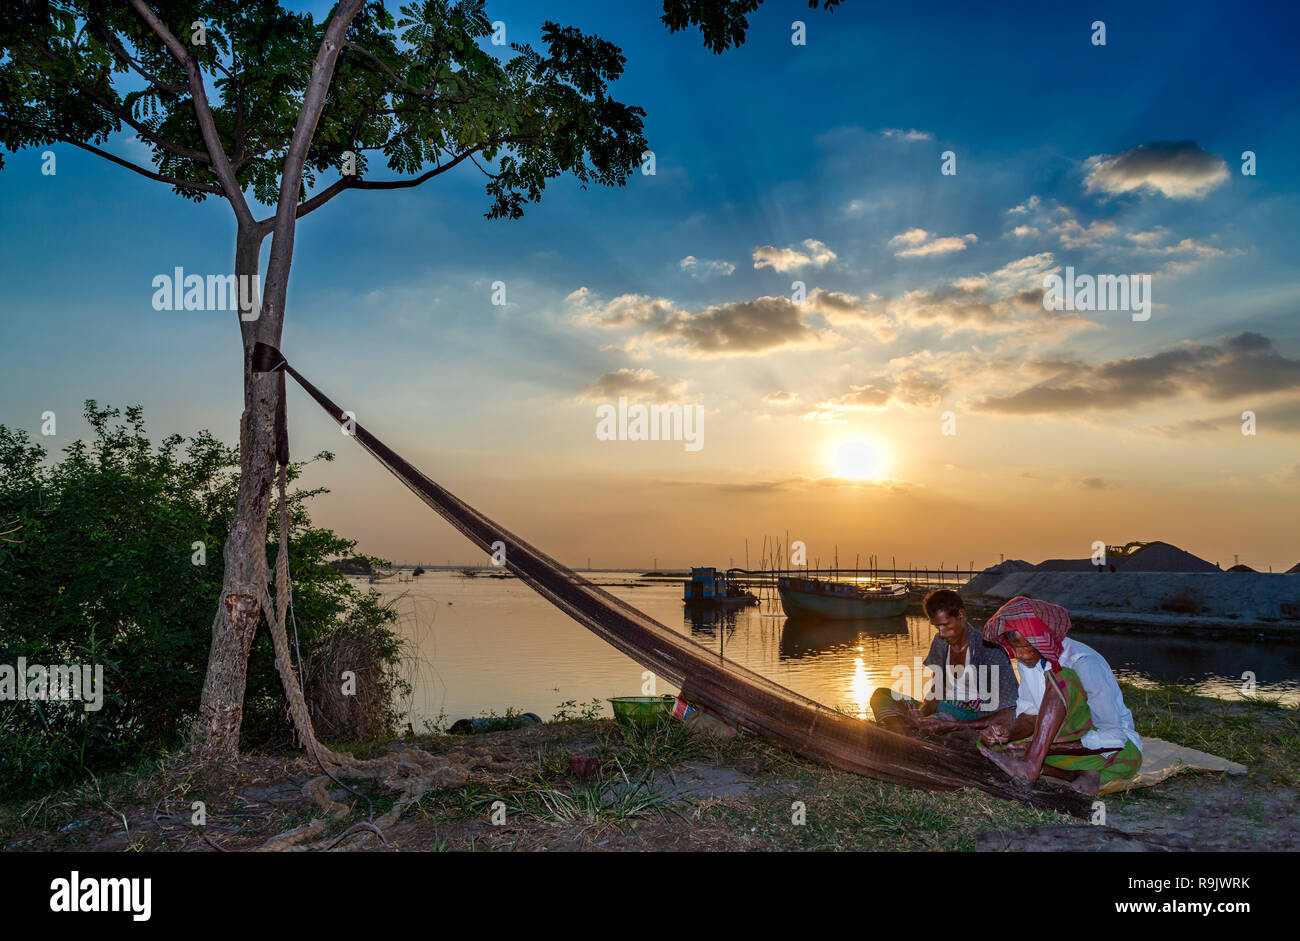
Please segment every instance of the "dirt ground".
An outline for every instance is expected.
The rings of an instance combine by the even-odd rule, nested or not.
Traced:
[[[1107,826],[1097,826],[970,790],[936,793],[896,786],[819,767],[749,736],[726,744],[700,737],[677,723],[649,731],[626,730],[609,720],[550,723],[490,734],[409,739],[368,750],[414,747],[433,752],[464,768],[464,785],[431,792],[380,834],[367,827],[392,806],[394,793],[372,782],[329,783],[329,795],[350,809],[313,848],[334,851],[491,851],[1018,850],[1300,850],[1300,821],[1291,758],[1258,757],[1245,776],[1183,774],[1157,787],[1106,798]],[[0,845],[7,850],[192,851],[257,850],[270,839],[321,816],[304,787],[322,772],[306,757],[246,756],[223,768],[205,768],[177,760],[38,801],[0,806]],[[1294,709],[1276,715],[1281,737],[1295,730]],[[1248,711],[1237,718],[1254,728],[1271,720]],[[586,777],[572,758],[594,759]],[[203,825],[196,825],[196,802],[202,802]]]

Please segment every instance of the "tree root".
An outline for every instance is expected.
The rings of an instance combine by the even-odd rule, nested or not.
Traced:
[[[286,630],[286,618],[291,601],[288,565],[288,533],[289,529],[286,468],[279,466],[279,549],[276,560],[276,598],[274,604],[263,584],[259,601],[271,632],[277,670],[288,700],[290,716],[299,739],[311,753],[325,774],[308,781],[305,790],[325,816],[268,840],[260,849],[268,851],[327,850],[341,843],[343,838],[358,830],[374,835],[385,846],[389,845],[382,831],[396,822],[404,810],[435,787],[461,787],[467,782],[468,768],[420,749],[409,748],[365,761],[330,749],[317,739],[299,680],[293,668]],[[316,840],[331,824],[344,818],[352,808],[334,800],[328,794],[329,780],[346,788],[339,776],[374,780],[401,793],[391,809],[377,820],[357,824],[329,842]]]
[[[339,835],[328,840],[320,837],[331,825],[351,813],[351,806],[335,800],[329,795],[329,783],[339,780],[329,773],[312,778],[303,788],[323,814],[323,818],[314,818],[307,824],[273,837],[260,847],[258,851],[326,851],[332,849],[357,832],[373,836],[383,845],[391,848],[383,830],[395,824],[405,810],[434,788],[463,786],[467,779],[467,767],[417,749],[406,750],[369,762],[357,762],[346,770],[339,769],[346,776],[378,780],[385,786],[401,792],[391,809],[378,819],[358,822]]]

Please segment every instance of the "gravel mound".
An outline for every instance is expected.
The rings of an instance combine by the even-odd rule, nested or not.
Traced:
[[[1124,572],[1219,572],[1217,566],[1177,547],[1164,542],[1156,541],[1148,544],[1116,564],[1117,570]]]
[[[1004,561],[986,569],[963,586],[960,591],[963,596],[970,595],[982,595],[987,593],[989,589],[1007,575],[1013,573],[1033,570],[1036,566],[1024,560],[1013,559]]]

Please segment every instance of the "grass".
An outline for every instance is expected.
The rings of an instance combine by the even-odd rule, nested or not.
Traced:
[[[1232,701],[1200,696],[1189,686],[1167,683],[1141,687],[1123,683],[1122,687],[1126,703],[1133,713],[1139,732],[1230,759],[1251,766],[1253,774],[1263,783],[1293,787],[1300,783],[1300,707],[1284,705],[1276,699],[1261,697]]]
[[[603,727],[603,743],[620,769],[630,769],[635,772],[653,773],[690,760],[715,759],[726,752],[706,738],[693,734],[691,729],[681,722],[669,722],[643,726],[623,726],[611,723]]]
[[[418,741],[423,748],[472,761],[466,787],[432,792],[406,810],[395,838],[403,848],[430,850],[576,849],[594,845],[618,849],[825,850],[971,850],[982,831],[1077,821],[971,790],[927,792],[834,771],[748,735],[728,742],[698,735],[679,722],[638,728],[570,715],[560,722],[474,736],[439,736]],[[38,845],[57,850],[93,846],[115,833],[117,850],[195,847],[201,839],[189,824],[192,801],[206,801],[208,835],[227,846],[246,849],[312,818],[315,807],[294,795],[318,771],[309,759],[246,755],[230,766],[206,769],[179,759],[161,760],[31,801],[0,803],[0,847]],[[1231,799],[1231,815],[1262,835],[1276,829],[1277,800],[1300,780],[1300,709],[1265,700],[1230,702],[1199,696],[1190,688],[1167,684],[1141,688],[1125,684],[1124,694],[1142,732],[1246,763],[1252,771]],[[1181,776],[1177,784],[1123,795],[1119,800],[1174,828],[1197,813],[1199,796],[1223,779]],[[335,835],[392,807],[393,794],[374,782],[348,782],[359,794],[336,792],[352,811],[328,831]],[[683,775],[724,773],[751,786],[742,796],[683,799],[675,789]],[[570,757],[596,758],[596,773],[584,778],[570,773]],[[505,805],[505,826],[492,826],[491,811],[496,800]],[[358,751],[378,754],[383,747],[371,743]]]
[[[421,802],[451,810],[465,819],[476,819],[504,809],[507,818],[518,816],[540,823],[594,829],[627,824],[670,809],[671,798],[657,783],[656,772],[665,771],[689,757],[705,755],[709,750],[680,723],[646,727],[622,727],[612,722],[597,722],[600,758],[595,775],[584,779],[570,774],[571,748],[548,742],[538,747],[528,774],[515,776],[493,790],[481,790],[472,783],[449,803],[443,794],[430,795]],[[560,721],[573,726],[585,721],[571,716]]]
[[[792,850],[911,851],[948,850],[974,850],[977,833],[989,830],[1075,821],[1053,812],[993,798],[972,789],[935,793],[836,771],[801,759],[764,742],[751,739],[737,739],[729,750],[733,761],[754,762],[762,794],[757,798],[704,800],[696,809],[697,819],[739,829],[773,849]]]
[[[627,777],[610,779],[602,778],[584,779],[568,786],[543,786],[519,789],[507,795],[484,794],[474,802],[478,809],[502,807],[507,814],[518,814],[538,822],[592,828],[623,824],[667,809],[669,797],[655,787],[651,777],[642,775],[634,781]]]

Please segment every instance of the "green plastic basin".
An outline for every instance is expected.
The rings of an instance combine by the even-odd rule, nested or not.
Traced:
[[[610,699],[615,719],[625,725],[651,725],[670,719],[676,700],[675,696],[666,694],[662,696],[642,696],[616,697]]]

